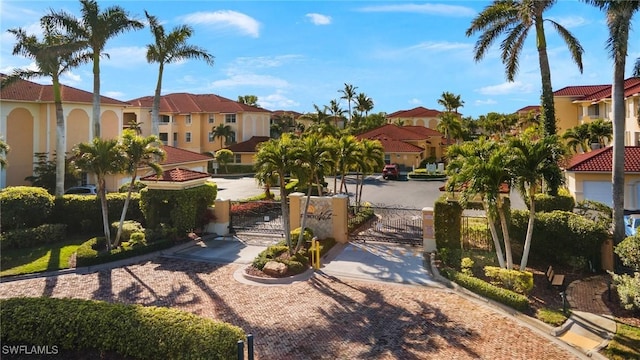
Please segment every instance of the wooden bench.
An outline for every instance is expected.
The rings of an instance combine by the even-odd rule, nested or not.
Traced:
[[[553,269],[551,265],[547,269],[546,273],[546,277],[548,284],[549,287],[553,286],[562,288],[563,287],[565,275],[561,274],[556,274]]]

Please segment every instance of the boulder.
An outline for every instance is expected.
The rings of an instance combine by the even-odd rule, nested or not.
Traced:
[[[264,273],[270,276],[279,277],[284,276],[287,272],[288,268],[285,264],[278,262],[274,261],[270,261],[265,264],[265,265],[262,270]]]

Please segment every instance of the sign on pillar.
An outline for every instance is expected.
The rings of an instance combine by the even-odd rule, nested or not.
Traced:
[[[423,224],[423,247],[425,252],[434,252],[437,250],[435,237],[433,208],[429,207],[422,208]]]

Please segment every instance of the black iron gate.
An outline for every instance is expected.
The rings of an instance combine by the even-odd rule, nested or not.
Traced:
[[[249,202],[231,202],[231,222],[230,226],[232,233],[239,234],[261,234],[284,235],[284,229],[282,221],[282,214],[280,202],[272,201],[253,201]]]
[[[375,217],[353,231],[350,235],[351,241],[377,241],[398,243],[416,245],[422,245],[423,237],[422,210],[396,207],[373,206]]]

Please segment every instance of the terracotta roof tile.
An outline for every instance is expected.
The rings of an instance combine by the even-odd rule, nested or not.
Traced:
[[[567,171],[578,172],[604,172],[611,173],[612,169],[613,147],[607,147],[586,153],[574,155],[569,161],[565,168]],[[640,173],[640,146],[626,146],[624,153],[624,173]]]
[[[164,171],[160,177],[155,174],[150,175],[140,178],[141,181],[161,181],[180,182],[184,182],[198,179],[209,178],[210,174],[192,170],[180,168],[175,168],[168,170]]]
[[[268,110],[240,103],[236,101],[213,94],[174,93],[161,96],[160,104],[160,112],[167,113],[187,114],[192,113],[227,113],[250,112],[271,112]],[[152,108],[153,96],[145,96],[127,102],[136,107]]]
[[[408,110],[401,110],[387,115],[387,118],[402,118],[423,117],[437,117],[442,113],[436,110],[430,109],[421,106]]]
[[[174,147],[173,146],[163,145],[162,148],[165,152],[166,156],[165,160],[160,165],[171,165],[184,163],[213,160],[210,156]]]
[[[0,98],[4,100],[13,100],[20,101],[52,103],[54,100],[53,89],[53,85],[44,85],[25,80],[18,80],[18,81],[0,89]],[[93,93],[82,90],[61,84],[61,93],[62,101],[66,103],[92,103]],[[127,106],[127,103],[101,95],[101,104]],[[0,78],[4,78],[6,75],[0,73]]]
[[[569,86],[554,92],[554,96],[569,96],[576,97],[575,101],[596,101],[611,98],[611,85],[587,85],[583,86]],[[626,97],[640,93],[640,77],[632,77],[625,80],[624,87],[624,96]]]
[[[434,130],[425,127],[413,126],[398,126],[394,124],[387,124],[358,135],[357,138],[378,139],[407,140],[421,140],[431,136],[442,136],[442,134]]]
[[[385,153],[395,152],[400,153],[419,153],[425,150],[424,149],[415,145],[403,141],[388,139],[376,139],[380,142],[384,149]]]
[[[271,138],[267,136],[252,136],[249,140],[231,145],[225,148],[230,150],[235,153],[251,153],[255,152],[258,145],[263,142],[267,141]]]

